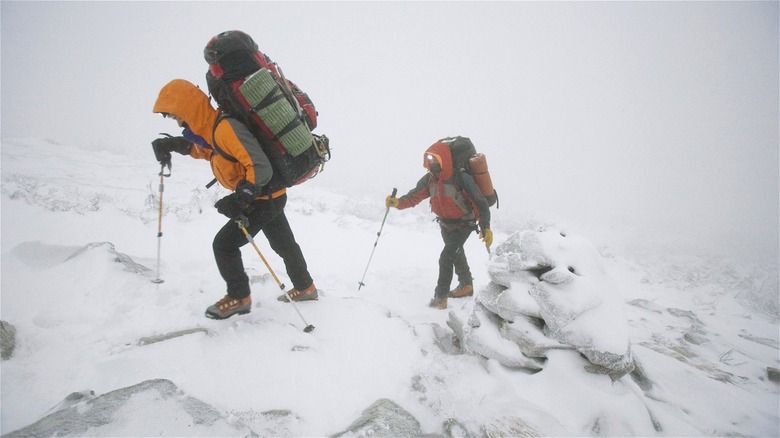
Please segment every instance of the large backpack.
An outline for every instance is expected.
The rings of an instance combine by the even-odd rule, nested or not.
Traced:
[[[488,169],[485,155],[481,153],[477,153],[473,143],[469,138],[458,136],[438,140],[439,143],[446,144],[449,148],[451,153],[453,165],[453,170],[456,174],[459,172],[465,172],[470,174],[474,179],[481,192],[487,200],[490,207],[495,204],[498,209],[498,196],[493,186],[491,178]]]
[[[259,50],[257,45],[249,35],[240,31],[227,31],[214,36],[204,48],[204,57],[209,66],[206,77],[209,94],[213,97],[224,117],[232,117],[246,125],[258,140],[274,168],[274,175],[266,187],[269,192],[301,183],[317,175],[330,158],[329,140],[326,136],[311,133],[317,124],[317,112],[310,98],[293,83],[285,78],[281,68]],[[231,161],[236,160],[220,150],[219,145],[212,145],[216,151]]]

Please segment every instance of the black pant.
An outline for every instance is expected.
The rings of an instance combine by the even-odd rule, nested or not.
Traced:
[[[272,200],[255,200],[245,212],[249,223],[247,230],[253,237],[262,230],[273,250],[283,259],[287,273],[295,288],[301,290],[310,286],[312,282],[302,251],[297,243],[284,213],[287,198],[286,194]],[[231,297],[237,299],[245,298],[250,295],[249,279],[244,270],[240,248],[248,243],[247,237],[234,221],[230,220],[219,231],[216,235],[213,242],[213,249],[217,265],[221,275],[227,284],[227,294]],[[262,263],[258,256],[257,263]]]
[[[467,222],[455,223],[447,223],[440,221],[441,233],[444,243],[444,247],[440,255],[439,262],[439,275],[435,295],[438,298],[443,298],[448,295],[453,277],[453,269],[458,278],[459,284],[472,284],[472,277],[463,246],[470,235],[474,230],[473,224]]]

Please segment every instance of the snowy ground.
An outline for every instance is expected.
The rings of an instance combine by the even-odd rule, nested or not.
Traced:
[[[584,373],[582,356],[570,351],[554,352],[543,371],[535,374],[505,368],[494,361],[467,354],[446,354],[437,344],[436,330],[446,327],[448,312],[429,309],[426,305],[433,292],[441,237],[426,207],[390,213],[362,289],[357,289],[384,213],[383,199],[353,199],[318,190],[314,181],[291,191],[287,214],[320,292],[320,301],[298,304],[302,316],[317,329],[308,334],[292,306],[276,301],[279,290],[250,245],[244,248],[244,260],[253,281],[253,312],[220,322],[204,318],[203,311],[225,293],[210,250],[213,234],[225,221],[211,206],[226,191],[202,188],[211,179],[206,163],[174,156],[173,176],[165,180],[163,230],[161,242],[161,285],[150,282],[156,277],[158,178],[151,154],[121,155],[39,140],[4,139],[2,146],[2,282],[1,319],[17,327],[14,357],[2,362],[0,433],[7,434],[42,419],[72,392],[93,390],[96,396],[151,379],[169,379],[188,395],[211,405],[231,421],[218,427],[195,427],[175,415],[166,403],[131,402],[110,424],[91,430],[90,435],[241,435],[247,432],[231,426],[240,423],[261,435],[320,436],[343,432],[371,403],[387,397],[418,418],[423,433],[443,434],[452,418],[471,434],[484,434],[506,418],[520,418],[541,435],[614,436],[777,436],[780,432],[778,384],[767,378],[767,367],[778,368],[778,285],[776,260],[760,265],[723,259],[662,254],[637,257],[600,247],[610,274],[624,295],[634,355],[649,383],[626,376],[614,383],[607,376]],[[478,290],[487,284],[488,253],[475,237],[466,246]],[[287,281],[280,261],[260,236],[259,247],[283,281]],[[449,310],[468,316],[474,299],[450,300]],[[151,336],[197,328],[193,333],[149,344]],[[494,229],[496,244],[516,230],[500,228],[498,220]],[[281,419],[267,412],[292,411]]]

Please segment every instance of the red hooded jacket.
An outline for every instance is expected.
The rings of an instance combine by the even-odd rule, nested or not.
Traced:
[[[481,228],[490,228],[490,213],[487,201],[478,188],[471,175],[465,172],[454,170],[449,146],[444,143],[436,142],[426,150],[424,156],[431,155],[435,157],[440,164],[441,170],[437,175],[429,171],[419,180],[415,188],[399,198],[399,209],[414,207],[425,199],[430,197],[431,210],[440,218],[446,220],[478,221]],[[423,167],[429,168],[428,161],[424,158]]]

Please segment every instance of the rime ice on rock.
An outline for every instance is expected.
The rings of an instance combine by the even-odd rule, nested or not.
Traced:
[[[542,358],[549,349],[576,349],[595,365],[589,370],[608,374],[615,380],[634,369],[623,298],[605,269],[600,255],[589,241],[558,226],[534,230],[525,230],[513,234],[493,251],[488,269],[492,282],[478,293],[473,313],[467,322],[460,322],[455,314],[451,312],[449,324],[469,351],[499,360],[503,365],[538,370],[541,363],[530,358]],[[520,357],[505,344],[509,341],[519,346]],[[484,336],[487,332],[500,334],[500,336]]]

